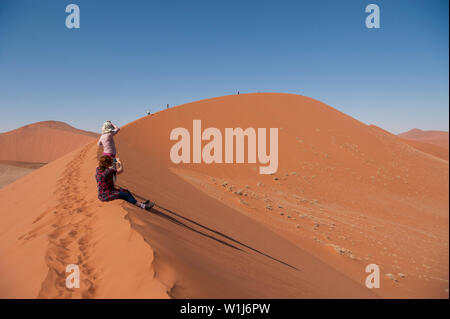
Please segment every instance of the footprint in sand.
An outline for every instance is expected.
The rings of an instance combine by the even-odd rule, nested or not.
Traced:
[[[84,262],[89,259],[89,248],[92,246],[89,234],[92,230],[90,226],[91,218],[93,214],[89,212],[89,203],[80,196],[78,189],[85,189],[86,179],[80,182],[81,164],[84,162],[88,149],[93,146],[87,145],[72,161],[67,164],[66,169],[58,180],[58,190],[54,193],[58,198],[58,203],[53,210],[52,208],[46,213],[53,212],[53,218],[57,218],[50,224],[54,229],[52,233],[48,235],[49,243],[45,258],[49,271],[43,282],[39,296],[41,298],[94,298],[96,289],[95,286],[95,279],[98,278],[91,267],[87,266]],[[66,288],[65,281],[65,267],[70,263],[74,263],[79,266],[84,278],[82,281],[80,289],[75,290]],[[36,221],[39,221],[44,215],[40,215]],[[84,235],[79,239],[80,234]]]

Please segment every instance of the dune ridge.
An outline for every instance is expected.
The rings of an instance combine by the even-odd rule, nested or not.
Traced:
[[[0,270],[3,274],[0,281],[0,298],[167,298],[167,288],[154,279],[152,270],[153,252],[137,233],[131,230],[120,202],[103,203],[97,200],[95,182],[93,178],[92,168],[96,166],[96,148],[93,142],[49,164],[2,189],[0,196],[2,203],[0,207],[3,222],[0,231]],[[66,273],[65,266],[72,263],[77,264],[81,272],[81,289],[66,289],[65,284]],[[35,190],[36,184],[41,187]]]

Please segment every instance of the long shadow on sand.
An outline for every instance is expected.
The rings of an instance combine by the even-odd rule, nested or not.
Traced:
[[[222,244],[237,250],[244,251],[238,247],[235,246],[224,241],[207,234],[195,229],[195,228],[191,227],[184,223],[154,208],[153,208],[149,211],[158,216],[166,219],[173,223],[183,227],[189,230],[206,237],[216,241]],[[159,206],[157,207],[165,210],[165,209]]]
[[[193,220],[183,216],[171,210],[166,208],[159,205],[156,205],[149,211],[160,217],[164,218],[173,223],[183,227],[201,235],[216,241],[227,246],[238,250],[243,251],[242,249],[215,237],[204,233],[198,230],[163,212],[164,211],[202,228],[217,235],[221,236],[226,239],[242,246],[261,255],[271,259],[277,262],[296,270],[300,270],[299,269],[287,263],[273,257],[264,253],[241,242],[227,235],[203,225]],[[135,197],[145,201],[145,198],[132,192]]]

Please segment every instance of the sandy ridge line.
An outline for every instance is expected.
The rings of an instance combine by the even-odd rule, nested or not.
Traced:
[[[159,279],[155,270],[155,255],[153,249],[137,231],[132,228],[127,216],[134,207],[120,201],[100,202],[96,195],[96,186],[93,171],[96,164],[95,143],[89,143],[80,150],[75,152],[58,178],[54,194],[57,203],[44,210],[32,223],[38,223],[37,228],[18,239],[30,240],[44,228],[52,227],[48,234],[48,244],[44,257],[48,272],[41,284],[37,298],[65,299],[106,298],[169,298],[167,292],[172,288]],[[78,265],[80,272],[80,288],[66,288],[66,267],[69,263]]]
[[[92,247],[90,242],[92,230],[93,214],[87,202],[80,191],[86,188],[81,180],[81,166],[86,157],[88,151],[92,144],[88,144],[67,164],[58,182],[55,194],[58,199],[58,205],[46,211],[43,215],[53,211],[52,225],[54,229],[48,236],[49,243],[45,258],[49,270],[37,297],[42,298],[95,298],[96,282],[95,271],[89,265],[90,250]],[[65,281],[68,274],[65,272],[67,264],[77,264],[80,270],[81,284],[81,289],[67,289]],[[38,222],[42,215],[33,222]]]

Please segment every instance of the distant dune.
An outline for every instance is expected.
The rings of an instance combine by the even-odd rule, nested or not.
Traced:
[[[415,128],[411,130],[397,135],[400,136],[399,137],[420,142],[432,144],[448,149],[449,147],[449,132],[443,131],[435,131],[433,130],[425,131]]]
[[[45,121],[35,123],[7,132],[0,134],[0,160],[34,163],[47,163],[95,139],[98,134],[77,129],[65,123],[56,121]]]
[[[448,298],[449,261],[449,166],[448,161],[413,147],[400,138],[381,129],[366,125],[318,101],[303,96],[288,94],[261,93],[226,96],[185,104],[144,117],[123,127],[116,137],[118,155],[124,161],[125,171],[118,178],[118,184],[131,190],[139,197],[155,200],[158,206],[150,213],[120,201],[98,202],[94,174],[97,156],[95,142],[85,145],[0,190],[0,297],[29,298],[371,298]],[[171,130],[180,126],[192,132],[193,119],[201,119],[203,128],[214,127],[223,132],[225,128],[279,128],[279,169],[274,175],[259,175],[257,164],[173,164],[168,153],[175,142],[169,140]],[[81,288],[72,290],[65,288],[65,265],[77,263],[81,270]],[[366,265],[375,263],[381,268],[381,288],[366,289]]]
[[[410,139],[399,136],[403,142],[413,147],[418,150],[429,154],[447,161],[449,160],[449,151],[448,147],[439,146],[433,143],[425,142],[421,142],[415,139]],[[374,125],[370,125],[370,127],[383,133],[388,135],[395,136],[395,135]]]
[[[0,133],[0,188],[5,186],[26,175],[49,162],[54,160],[71,151],[97,138],[98,134],[77,129],[65,123],[56,121],[45,121],[31,124],[22,127],[5,133]]]

